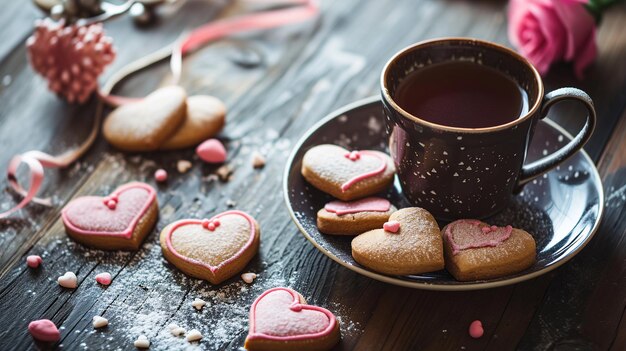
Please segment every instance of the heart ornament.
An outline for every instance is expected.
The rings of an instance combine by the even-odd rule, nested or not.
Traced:
[[[446,261],[446,268],[457,280],[464,281],[489,279],[503,276],[521,271],[534,264],[536,257],[536,245],[532,236],[525,231],[511,226],[501,227],[490,225],[477,220],[462,219],[448,224],[442,231]]]
[[[374,271],[385,274],[398,275],[417,274],[444,269],[443,243],[437,222],[429,212],[421,208],[412,207],[402,209],[395,212],[389,217],[389,221],[383,225],[384,229],[376,229],[363,233],[352,240],[352,255],[356,262]]]
[[[328,350],[338,343],[340,335],[339,325],[334,315],[329,311],[321,307],[308,305],[303,297],[292,289],[280,287],[267,290],[256,299],[252,305],[250,312],[249,332],[244,345],[247,350]]]
[[[313,147],[306,152],[303,158],[301,172],[304,178],[315,187],[343,201],[348,201],[368,196],[384,190],[392,184],[395,171],[395,167],[390,157],[383,152],[370,150],[354,151],[349,151],[337,145],[325,144]]]
[[[137,250],[145,237],[153,228],[158,217],[158,205],[155,190],[147,184],[138,182],[132,182],[119,187],[112,193],[106,197],[92,196],[79,197],[71,201],[62,211],[62,218],[67,234],[75,240],[87,246],[107,250],[121,249],[126,250]]]
[[[166,226],[161,233],[160,240],[164,257],[171,263],[186,274],[193,277],[209,281],[213,284],[218,284],[231,277],[241,271],[258,251],[260,236],[260,229],[257,221],[245,212],[233,210],[221,213],[210,219],[183,219]]]

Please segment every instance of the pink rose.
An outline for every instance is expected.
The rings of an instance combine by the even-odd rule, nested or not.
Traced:
[[[573,61],[576,75],[581,79],[583,70],[594,60],[597,54],[596,41],[596,24],[593,17],[585,7],[589,0],[511,0],[508,13],[509,25],[508,29],[509,39],[512,43],[522,54],[532,62],[541,74],[546,73],[554,61]]]

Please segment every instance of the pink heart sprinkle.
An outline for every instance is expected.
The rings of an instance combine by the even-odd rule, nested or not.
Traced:
[[[469,331],[469,335],[473,338],[477,339],[483,336],[484,332],[482,324],[483,323],[479,320],[475,320],[470,324]]]
[[[168,176],[167,172],[163,169],[158,169],[155,173],[154,177],[157,182],[164,182],[167,180]]]
[[[384,223],[383,228],[385,231],[393,233],[397,233],[399,231],[400,227],[400,223],[397,221],[391,221]]]
[[[204,161],[210,163],[222,163],[226,161],[227,154],[224,146],[219,140],[215,139],[209,139],[200,144],[196,149],[196,154]]]
[[[29,323],[28,330],[33,337],[37,340],[48,342],[56,342],[60,340],[60,333],[55,324],[51,321],[47,319],[41,319]]]
[[[101,273],[97,274],[95,278],[98,283],[106,286],[110,285],[112,281],[112,277],[110,273],[106,272]]]
[[[26,260],[28,267],[33,268],[38,268],[39,266],[42,262],[43,261],[41,257],[37,255],[31,255],[27,257]]]

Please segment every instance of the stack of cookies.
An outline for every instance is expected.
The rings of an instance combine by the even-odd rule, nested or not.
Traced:
[[[387,199],[374,196],[387,189],[393,182],[395,167],[391,158],[385,153],[370,150],[350,151],[336,145],[325,144],[316,146],[307,151],[303,158],[301,174],[314,187],[331,195],[337,199],[326,204],[317,214],[317,225],[320,232],[330,235],[357,236],[352,239],[352,256],[356,262],[376,272],[392,275],[412,275],[446,269],[458,280],[463,281],[490,279],[518,272],[530,267],[535,261],[536,253],[535,241],[529,233],[509,226],[503,227],[492,226],[477,220],[460,220],[450,223],[441,230],[436,220],[426,209],[415,207],[397,209]]]

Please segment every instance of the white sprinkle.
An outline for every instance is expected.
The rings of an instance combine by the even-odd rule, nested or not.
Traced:
[[[564,138],[563,139],[563,135],[559,135],[557,140],[560,142],[562,142]]]
[[[93,327],[96,328],[100,328],[108,325],[108,321],[107,319],[100,316],[94,316],[92,322]]]
[[[449,154],[445,151],[443,151],[443,155],[447,155]]]
[[[469,171],[472,170],[471,166],[469,166],[465,169]]]
[[[425,144],[421,142],[419,142],[419,145],[423,147],[425,147]]]
[[[250,284],[257,278],[257,275],[255,273],[249,272],[247,273],[243,273],[241,276],[242,279],[245,283]]]
[[[77,288],[78,284],[77,283],[77,279],[76,275],[72,272],[67,272],[62,276],[58,277],[57,281],[60,286],[67,288],[73,289]]]
[[[458,140],[462,140],[463,137],[462,136],[458,136],[457,139]]]
[[[458,166],[459,165],[464,165],[464,162],[459,162]]]
[[[456,171],[453,175],[453,176],[458,177],[459,175]]]
[[[462,151],[466,148],[462,146],[463,147],[460,147],[461,152]]]
[[[186,337],[187,341],[191,342],[200,340],[203,336],[202,335],[198,330],[194,329],[193,329],[188,332]]]
[[[168,327],[170,331],[173,336],[180,336],[185,334],[186,330],[183,328],[173,323],[171,324],[169,324]]]
[[[181,173],[186,173],[192,167],[192,163],[190,161],[184,160],[178,160],[177,165],[177,170]]]
[[[435,191],[431,190],[430,193],[434,195],[437,195]]]
[[[150,343],[146,336],[144,335],[140,335],[134,342],[134,346],[137,348],[149,348],[150,344]]]
[[[207,302],[201,299],[197,298],[192,302],[192,306],[197,310],[201,310],[207,303]]]
[[[542,153],[544,156],[548,154],[548,150],[544,149],[543,149]]]
[[[433,173],[437,173],[437,172],[434,167],[431,171]]]

